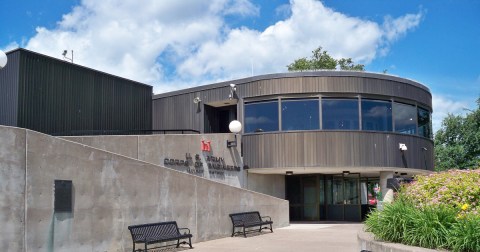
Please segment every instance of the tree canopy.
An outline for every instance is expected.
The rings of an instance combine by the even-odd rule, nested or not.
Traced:
[[[470,112],[464,116],[449,114],[442,122],[441,129],[438,130],[435,135],[435,169],[438,171],[456,168],[463,169],[475,169],[480,167],[480,97],[477,101],[477,108],[474,110],[470,110]]]
[[[318,47],[318,48],[312,51],[312,55],[310,59],[305,58],[307,57],[300,58],[296,60],[292,63],[287,66],[288,71],[303,71],[312,70],[329,69],[333,70],[337,68],[337,66],[342,70],[365,71],[364,65],[360,64],[355,64],[351,58],[347,58],[335,59],[329,55],[327,51],[323,50],[322,52],[322,47]]]

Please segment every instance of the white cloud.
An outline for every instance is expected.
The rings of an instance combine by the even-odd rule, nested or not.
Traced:
[[[238,1],[234,1],[230,7],[227,7],[224,13],[227,14],[238,14],[242,16],[258,16],[260,11],[260,8],[251,3],[249,0],[236,0]]]
[[[12,42],[6,46],[1,50],[5,52],[18,48],[19,46],[20,45],[16,42]]]
[[[417,26],[418,26],[422,18],[422,12],[415,14],[408,14],[399,18],[395,19],[390,16],[386,16],[383,25],[383,29],[385,33],[385,37],[386,37],[388,41],[395,41],[400,37],[405,35],[408,31]]]
[[[225,79],[246,77],[252,74],[260,74],[286,71],[286,66],[296,58],[309,56],[312,50],[321,45],[334,57],[350,57],[360,63],[368,63],[383,53],[387,52],[390,45],[419,24],[423,13],[409,14],[396,18],[386,17],[383,24],[343,14],[327,7],[317,0],[291,0],[289,15],[282,20],[264,30],[257,30],[246,27],[229,27],[225,16],[234,15],[241,17],[261,15],[260,8],[248,0],[202,0],[166,1],[146,0],[141,3],[135,0],[83,0],[80,5],[64,16],[55,29],[37,28],[37,34],[27,42],[26,48],[60,58],[63,49],[74,50],[74,61],[78,64],[153,85],[156,93]]]
[[[350,17],[326,7],[320,1],[306,0],[291,0],[291,16],[269,27],[263,31],[252,30],[244,27],[231,30],[223,40],[210,41],[200,46],[199,50],[179,65],[178,72],[183,76],[199,77],[211,74],[228,78],[236,78],[250,75],[252,66],[255,74],[285,71],[285,66],[297,58],[310,55],[312,50],[321,45],[334,57],[350,57],[359,62],[368,63],[376,57],[378,49],[387,50],[389,44],[403,35],[410,29],[418,25],[422,14],[408,14],[397,19],[387,18],[383,26],[373,22],[354,17]]]
[[[449,113],[454,115],[463,114],[466,112],[465,108],[468,108],[468,102],[464,101],[455,101],[447,97],[440,95],[432,94],[432,100],[433,112],[432,117],[433,131],[436,132],[441,126],[442,121]]]

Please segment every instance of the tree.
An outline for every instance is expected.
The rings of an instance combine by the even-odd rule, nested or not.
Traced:
[[[463,169],[474,169],[480,167],[480,97],[477,101],[477,108],[464,116],[458,115],[457,116],[450,114],[442,121],[441,129],[438,130],[435,135],[435,169],[438,171],[456,168]]]
[[[312,51],[312,56],[310,60],[304,57],[296,60],[292,63],[287,66],[288,71],[305,71],[309,70],[330,69],[332,70],[337,68],[337,66],[342,70],[364,71],[364,65],[360,64],[355,65],[350,57],[349,59],[342,58],[337,60],[330,56],[327,51],[322,51],[322,47],[318,47],[318,48]]]
[[[338,64],[341,70],[347,70],[360,71],[364,71],[364,66],[363,64],[359,64],[355,65],[352,60],[351,58],[345,59],[346,58],[341,58],[343,59],[338,60]]]

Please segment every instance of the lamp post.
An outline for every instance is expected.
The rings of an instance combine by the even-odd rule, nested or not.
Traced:
[[[230,132],[234,133],[235,140],[233,141],[231,141],[227,140],[227,148],[236,147],[237,145],[237,135],[242,129],[242,124],[237,120],[232,120],[234,121],[230,122],[229,127]]]
[[[6,65],[8,60],[7,56],[4,52],[0,50],[0,69],[4,68]]]

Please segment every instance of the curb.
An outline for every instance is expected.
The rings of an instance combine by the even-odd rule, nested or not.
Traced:
[[[357,238],[360,250],[366,252],[434,252],[443,251],[447,252],[447,250],[436,250],[418,247],[411,246],[395,243],[386,242],[378,240],[375,240],[373,234],[365,231],[362,229],[357,233]]]

